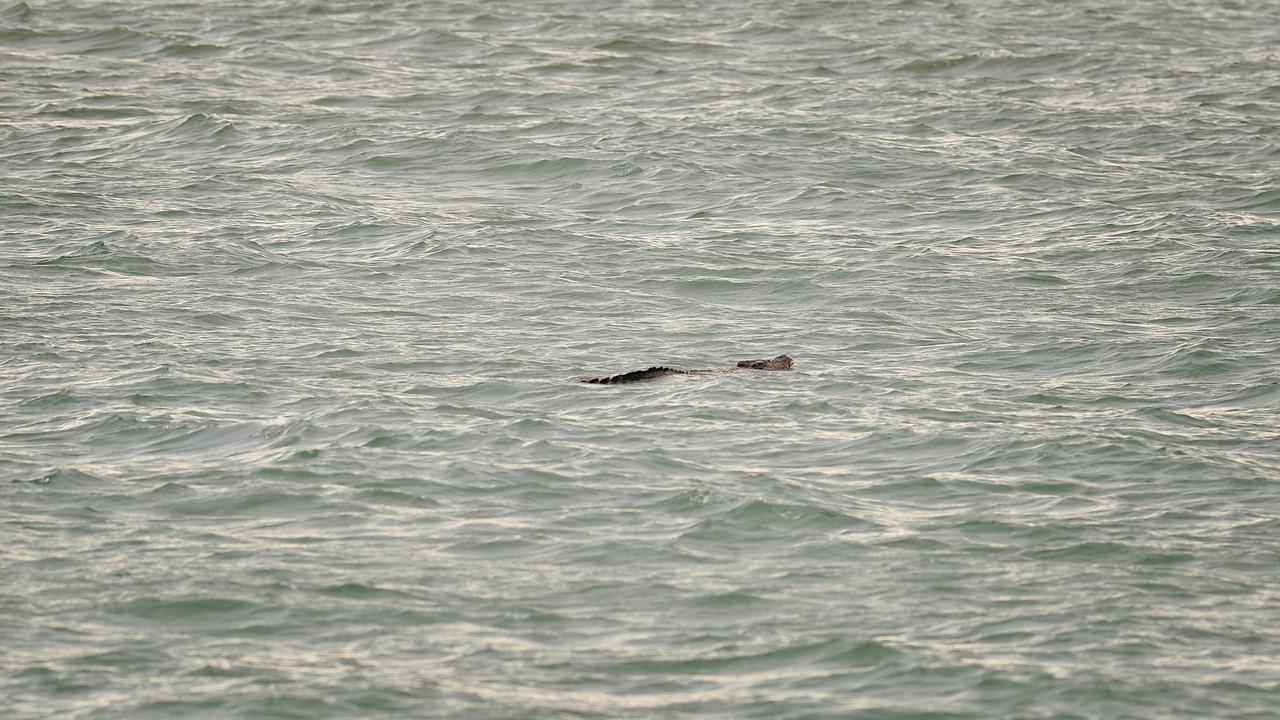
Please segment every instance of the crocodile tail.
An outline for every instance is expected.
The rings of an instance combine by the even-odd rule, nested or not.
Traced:
[[[636,382],[673,374],[684,374],[684,371],[662,366],[654,366],[649,368],[611,376],[583,378],[581,382],[596,384],[612,384]]]

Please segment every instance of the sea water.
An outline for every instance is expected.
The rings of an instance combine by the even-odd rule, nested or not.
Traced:
[[[668,0],[468,2],[30,0],[0,4],[0,716],[13,720],[56,718],[1275,718],[1280,704],[1280,7],[1274,2]],[[728,372],[601,387],[574,380],[659,365],[709,369],[785,352],[797,359],[793,372]]]

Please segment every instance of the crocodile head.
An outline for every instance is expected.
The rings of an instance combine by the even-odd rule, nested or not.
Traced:
[[[737,363],[737,367],[745,369],[774,370],[789,370],[793,368],[794,363],[793,358],[785,354],[782,354],[770,359],[766,359],[744,360]]]

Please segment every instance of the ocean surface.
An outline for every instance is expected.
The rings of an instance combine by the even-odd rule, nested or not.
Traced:
[[[706,719],[1279,718],[1280,708],[1280,3],[1172,0],[827,2],[808,0],[318,2],[0,1],[0,719],[651,718]],[[796,369],[675,376],[619,387],[575,381],[657,365],[711,369],[787,352]]]

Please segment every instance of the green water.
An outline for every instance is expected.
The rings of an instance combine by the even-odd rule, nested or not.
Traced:
[[[47,718],[1273,718],[1280,691],[1280,377],[1280,29],[1277,3],[747,2],[28,2],[0,4],[0,718]],[[797,358],[794,371],[711,373],[599,388],[573,380],[659,365],[702,369],[785,352]]]

